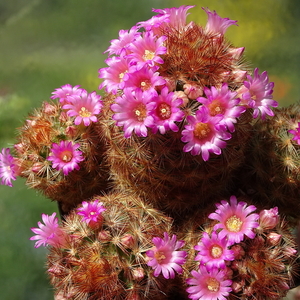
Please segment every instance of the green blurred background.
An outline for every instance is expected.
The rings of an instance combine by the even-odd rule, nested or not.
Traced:
[[[299,77],[300,73],[300,27],[298,21],[300,14],[300,0],[185,0],[122,0],[93,0],[0,0],[0,148],[13,146],[16,128],[21,126],[27,115],[34,107],[39,107],[44,100],[48,100],[53,90],[67,83],[74,85],[79,84],[90,92],[97,89],[100,82],[98,78],[98,69],[105,66],[104,60],[107,56],[102,53],[108,48],[110,39],[118,38],[119,29],[128,29],[140,21],[144,21],[152,17],[152,8],[161,8],[185,5],[197,5],[190,12],[188,19],[206,25],[207,16],[201,7],[207,7],[211,10],[216,10],[219,15],[238,21],[239,26],[231,26],[225,35],[237,47],[246,47],[246,57],[252,67],[258,67],[261,71],[267,70],[271,79],[275,84],[274,97],[282,107],[298,101],[300,93]],[[48,282],[44,267],[47,250],[43,248],[34,249],[34,242],[28,239],[33,235],[29,227],[34,227],[41,218],[41,213],[50,214],[57,209],[56,204],[44,198],[34,191],[26,188],[23,180],[18,179],[12,188],[0,185],[0,300],[44,300],[53,299],[53,292]]]

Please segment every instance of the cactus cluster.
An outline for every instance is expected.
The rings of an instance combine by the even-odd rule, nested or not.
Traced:
[[[128,30],[121,30],[117,39],[112,40],[107,52],[106,67],[99,70],[103,98],[95,92],[89,93],[79,86],[64,85],[52,92],[51,101],[45,102],[29,116],[18,132],[17,140],[12,150],[5,148],[0,155],[0,175],[2,183],[10,186],[17,176],[26,178],[27,186],[41,191],[47,198],[58,202],[62,219],[43,214],[37,228],[32,228],[35,247],[48,246],[47,270],[57,300],[71,299],[76,300],[109,299],[113,300],[174,299],[214,300],[225,299],[281,299],[293,285],[299,264],[294,230],[299,219],[300,200],[299,194],[300,116],[298,103],[286,108],[279,108],[272,95],[274,83],[270,82],[266,71],[250,70],[243,54],[245,48],[233,46],[225,37],[226,28],[238,22],[220,16],[215,12],[205,9],[208,19],[206,26],[186,21],[190,5],[177,8],[155,9],[156,15],[146,21],[140,22]]]

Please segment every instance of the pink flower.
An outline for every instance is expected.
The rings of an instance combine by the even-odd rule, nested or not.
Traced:
[[[270,82],[266,70],[261,74],[257,73],[259,72],[258,68],[255,68],[253,77],[247,74],[247,81],[244,81],[244,86],[238,89],[238,94],[241,95],[242,103],[248,105],[249,107],[254,109],[253,116],[254,118],[258,118],[259,112],[261,113],[261,118],[264,119],[266,115],[274,116],[274,112],[272,111],[270,107],[277,107],[278,103],[274,100],[272,95],[273,91],[274,83]]]
[[[54,99],[59,98],[60,103],[63,105],[67,103],[68,103],[67,97],[73,95],[80,95],[83,90],[84,89],[78,88],[80,87],[79,85],[73,86],[69,84],[65,84],[67,85],[64,85],[59,88],[55,89],[55,91],[51,93],[54,95],[49,98]]]
[[[196,6],[188,6],[182,5],[184,6],[170,8],[160,9],[154,9],[152,10],[160,15],[157,16],[161,16],[168,15],[169,17],[169,26],[172,27],[173,27],[179,30],[185,27],[186,25],[186,19],[189,14],[187,12],[189,9],[194,7]]]
[[[30,240],[38,240],[35,244],[35,248],[37,248],[41,246],[45,246],[50,245],[54,247],[58,247],[62,248],[68,245],[68,238],[66,234],[59,226],[58,222],[58,218],[56,217],[56,213],[54,212],[51,216],[44,214],[42,214],[42,219],[44,223],[38,222],[38,224],[39,228],[31,228],[31,229],[36,235],[31,237]]]
[[[128,47],[137,37],[141,35],[141,34],[142,33],[138,32],[138,28],[137,26],[133,26],[129,31],[127,30],[120,30],[119,33],[119,39],[115,39],[111,41],[111,45],[109,47],[105,52],[108,52],[110,56],[111,55],[113,54],[118,55],[123,54],[128,54]]]
[[[111,118],[116,121],[116,126],[123,126],[124,136],[127,138],[131,137],[133,130],[137,136],[142,137],[147,137],[147,127],[153,127],[153,118],[150,114],[150,112],[153,107],[153,103],[149,103],[147,99],[144,97],[143,92],[138,90],[134,93],[132,93],[131,89],[125,89],[123,95],[115,99],[116,103],[112,104],[111,108],[115,113]]]
[[[77,150],[76,149],[80,147],[80,143],[73,144],[73,142],[71,141],[62,141],[58,144],[54,143],[53,142],[51,150],[52,154],[47,159],[47,160],[52,161],[52,167],[58,170],[62,170],[64,175],[68,175],[68,173],[74,170],[74,169],[79,170],[79,165],[77,164],[84,160],[83,156],[81,151]]]
[[[209,269],[213,267],[222,268],[226,268],[225,261],[231,261],[235,259],[234,252],[228,249],[228,244],[227,237],[220,238],[216,232],[212,232],[211,238],[206,232],[203,232],[203,235],[201,239],[199,244],[194,247],[194,249],[200,251],[194,259],[200,261],[200,264],[206,265]]]
[[[175,122],[182,122],[184,115],[184,113],[179,107],[183,102],[181,98],[176,97],[175,93],[169,91],[167,87],[164,87],[161,92],[161,94],[151,100],[155,103],[155,106],[151,112],[151,114],[154,118],[154,123],[153,132],[155,133],[159,130],[161,134],[165,134],[166,130],[171,130],[177,133],[179,129]]]
[[[226,126],[231,133],[235,131],[234,125],[237,121],[236,119],[247,109],[243,106],[238,106],[240,99],[237,98],[237,92],[231,92],[228,87],[227,83],[223,83],[222,88],[218,89],[213,86],[210,89],[206,87],[204,88],[204,92],[207,98],[203,97],[197,98],[197,101],[204,104],[208,109],[211,116],[222,115],[222,120],[220,120],[220,124]]]
[[[152,240],[155,246],[152,250],[147,250],[146,255],[152,259],[146,264],[154,269],[154,276],[157,277],[161,272],[165,279],[173,279],[175,276],[175,270],[178,274],[182,273],[182,269],[181,265],[185,264],[187,253],[186,251],[178,251],[176,250],[184,246],[185,242],[180,240],[178,242],[175,234],[170,238],[167,232],[164,233],[164,238],[154,237]]]
[[[247,206],[247,203],[243,202],[237,202],[237,198],[234,196],[230,196],[230,203],[224,200],[221,201],[221,204],[217,204],[217,210],[213,213],[208,216],[211,219],[219,221],[214,227],[215,232],[220,229],[219,238],[227,237],[230,245],[241,242],[244,238],[244,235],[252,239],[257,235],[253,231],[253,229],[258,227],[259,225],[258,221],[259,215],[255,213],[251,213],[257,209],[254,205]]]
[[[68,110],[66,114],[70,117],[75,117],[74,124],[79,126],[82,122],[85,126],[89,126],[91,122],[97,122],[97,116],[100,112],[103,105],[101,100],[101,96],[96,94],[96,92],[89,93],[88,95],[87,91],[82,91],[81,95],[72,95],[67,98],[69,103],[64,105],[62,108]]]
[[[220,121],[222,120],[222,116],[210,116],[208,110],[205,106],[201,106],[196,113],[196,116],[188,116],[187,119],[188,123],[185,128],[182,132],[182,136],[181,140],[188,143],[183,148],[183,152],[189,152],[190,150],[192,155],[197,155],[201,154],[204,161],[208,161],[210,154],[208,153],[213,153],[217,155],[221,155],[221,148],[225,148],[227,142],[223,141],[231,138],[231,134],[225,131],[224,126],[220,126]]]
[[[296,140],[299,145],[300,145],[300,122],[298,122],[298,127],[294,130],[292,129],[287,131],[290,133],[294,135],[294,138],[293,136],[292,140]]]
[[[198,272],[194,270],[190,272],[193,278],[188,278],[187,283],[192,286],[186,289],[189,294],[188,298],[195,300],[201,300],[199,299],[208,300],[226,300],[229,293],[232,289],[231,288],[232,281],[227,279],[226,276],[227,275],[225,270],[220,270],[217,268],[211,268],[208,270],[206,266],[200,265]]]
[[[159,74],[158,72],[155,72],[153,68],[151,69],[146,65],[144,65],[141,69],[137,69],[128,74],[128,77],[124,85],[124,88],[131,88],[134,90],[138,89],[144,92],[144,96],[150,99],[151,98],[155,96],[157,96],[157,92],[155,88],[158,86],[164,85],[166,82]]]
[[[102,218],[101,213],[107,209],[104,207],[102,202],[99,202],[99,200],[89,202],[85,201],[82,202],[82,206],[77,210],[77,214],[83,217],[81,221],[85,221],[88,225],[92,224],[93,225],[98,223]]]
[[[158,38],[151,32],[146,32],[141,36],[137,37],[137,38],[129,47],[129,49],[132,53],[126,56],[128,58],[131,60],[131,64],[136,64],[138,69],[141,69],[146,63],[149,67],[153,67],[157,64],[161,64],[164,62],[160,55],[165,54],[167,50],[164,43],[167,38],[168,37],[162,36]]]
[[[6,185],[12,187],[12,180],[16,180],[17,167],[15,163],[15,159],[10,153],[10,148],[3,148],[0,154],[0,173],[1,183],[2,185]]]
[[[144,27],[146,31],[152,31],[155,35],[160,36],[161,34],[161,29],[164,28],[166,23],[169,23],[169,15],[167,14],[163,14],[165,15],[160,15],[154,16],[150,19],[146,21],[140,22],[138,24],[139,27]]]
[[[222,18],[215,12],[216,11],[212,12],[207,8],[201,8],[207,13],[208,17],[208,20],[204,31],[215,34],[219,34],[224,35],[228,27],[232,25],[236,25],[237,21],[231,20],[228,18]]]
[[[261,227],[266,230],[268,229],[272,229],[279,223],[280,217],[278,213],[278,209],[279,208],[275,207],[268,210],[262,210],[259,215],[259,222]]]
[[[105,87],[106,92],[116,94],[119,89],[123,89],[124,87],[125,81],[126,81],[128,77],[128,73],[130,73],[130,69],[129,60],[124,58],[125,57],[118,57],[114,56],[110,58],[109,58],[105,61],[109,67],[100,69],[99,72],[99,78],[103,78],[105,80],[100,84],[99,89],[101,89]]]

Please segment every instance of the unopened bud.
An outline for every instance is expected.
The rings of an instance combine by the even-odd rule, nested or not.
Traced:
[[[259,219],[260,227],[261,227],[265,230],[272,229],[278,224],[280,218],[278,213],[278,209],[279,208],[275,207],[268,210],[262,210],[259,215]]]

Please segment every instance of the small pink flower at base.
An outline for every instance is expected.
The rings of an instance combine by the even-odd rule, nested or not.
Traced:
[[[164,238],[154,237],[152,240],[155,246],[152,250],[147,250],[146,255],[152,259],[146,264],[154,269],[154,276],[157,277],[161,272],[165,279],[171,279],[175,278],[175,270],[178,274],[182,273],[182,269],[181,265],[185,264],[187,253],[186,251],[176,251],[180,248],[184,246],[185,242],[180,240],[178,242],[175,234],[170,238],[167,232],[164,233]]]
[[[199,252],[195,258],[195,260],[200,261],[200,265],[206,265],[209,269],[215,267],[224,269],[226,266],[224,261],[231,261],[235,259],[234,254],[232,250],[228,249],[228,244],[226,236],[220,239],[216,232],[212,232],[211,237],[205,232],[203,232],[203,235],[198,245],[193,248]]]
[[[116,121],[116,126],[123,126],[124,134],[125,138],[130,138],[133,132],[140,137],[146,137],[148,133],[147,127],[153,127],[153,117],[149,114],[154,105],[153,103],[148,103],[147,99],[144,96],[143,92],[138,90],[134,93],[132,93],[131,89],[125,89],[123,95],[116,98],[115,103],[111,105],[111,110],[116,113],[111,118]]]
[[[237,21],[231,20],[228,18],[223,18],[218,15],[215,11],[213,12],[211,12],[208,8],[206,9],[202,7],[203,10],[207,13],[208,19],[205,29],[206,32],[215,34],[219,34],[224,35],[228,27],[232,25],[236,25]]]
[[[155,106],[150,114],[154,117],[153,133],[157,133],[158,129],[161,134],[165,134],[166,131],[171,130],[175,132],[179,132],[179,129],[175,122],[181,122],[184,117],[184,112],[179,108],[183,103],[183,99],[177,98],[175,93],[169,91],[167,87],[164,87],[161,92],[161,94],[151,100]]]
[[[0,173],[1,183],[2,185],[6,185],[12,187],[12,180],[16,180],[17,167],[15,163],[15,159],[10,153],[10,148],[3,148],[0,154]]]
[[[58,144],[54,143],[53,142],[51,150],[52,154],[47,159],[47,160],[52,161],[52,167],[60,171],[62,170],[64,175],[68,175],[68,173],[74,170],[74,169],[79,170],[80,168],[78,164],[82,161],[84,160],[84,158],[81,151],[75,149],[80,148],[80,144],[76,143],[74,145],[72,141],[62,141]]]
[[[82,122],[85,126],[89,126],[91,122],[97,122],[97,116],[100,112],[103,105],[101,100],[101,96],[96,94],[96,92],[89,93],[88,95],[87,91],[83,91],[80,95],[75,95],[67,97],[69,103],[63,106],[62,108],[67,110],[67,115],[70,117],[75,117],[74,124],[79,126]]]
[[[271,107],[277,107],[278,103],[274,100],[272,95],[273,91],[274,83],[269,81],[268,75],[266,71],[259,74],[259,69],[255,68],[253,76],[247,75],[247,81],[244,81],[244,85],[237,90],[238,94],[241,98],[241,103],[245,104],[249,107],[254,109],[253,113],[253,117],[257,118],[260,112],[262,120],[267,116],[265,115],[274,116],[274,112],[272,111]]]
[[[86,222],[89,226],[94,227],[99,223],[101,223],[102,217],[101,213],[107,209],[103,206],[103,203],[98,200],[95,200],[90,202],[84,201],[82,202],[81,207],[77,209],[77,214],[83,217],[82,221]]]
[[[216,116],[209,116],[208,110],[205,106],[201,106],[197,112],[196,111],[196,116],[188,116],[187,119],[188,123],[185,128],[182,132],[182,136],[181,141],[187,143],[182,150],[185,152],[191,152],[192,155],[198,155],[201,153],[203,160],[206,161],[209,159],[210,153],[213,153],[217,155],[221,155],[221,148],[226,147],[226,142],[223,140],[227,140],[231,138],[231,134],[225,130],[224,126],[219,126],[222,119],[222,115]]]
[[[69,84],[65,84],[67,85],[64,85],[59,88],[55,89],[54,93],[53,91],[52,94],[53,96],[49,97],[52,99],[56,99],[59,98],[60,103],[63,105],[67,103],[68,103],[67,97],[73,95],[80,95],[83,90],[84,89],[78,88],[80,87],[79,85],[73,86]]]
[[[199,271],[194,270],[190,272],[193,278],[188,278],[186,283],[193,286],[186,289],[189,294],[188,298],[195,300],[226,300],[226,298],[232,290],[231,287],[232,281],[227,279],[227,275],[225,270],[220,270],[214,267],[208,270],[205,266],[201,265],[200,264]]]
[[[41,246],[45,246],[50,245],[54,247],[65,248],[68,244],[68,237],[66,233],[60,228],[58,222],[58,218],[56,217],[56,213],[54,213],[51,215],[42,214],[42,219],[44,223],[38,222],[38,224],[39,228],[31,228],[31,229],[36,235],[30,238],[30,240],[38,240],[35,244],[35,248],[37,248]]]
[[[230,196],[230,203],[229,203],[223,199],[220,204],[216,204],[217,210],[209,215],[208,218],[219,221],[214,227],[214,231],[221,230],[219,233],[219,238],[227,237],[229,245],[240,242],[244,239],[244,235],[252,239],[256,236],[253,230],[259,226],[258,220],[260,215],[253,213],[257,208],[253,205],[247,206],[247,203],[243,202],[237,202],[237,198],[234,196]]]
[[[287,131],[295,136],[291,139],[297,141],[298,145],[300,145],[300,122],[298,122],[298,127],[294,129],[296,130],[290,129],[292,130],[289,130]]]
[[[262,210],[259,215],[259,221],[260,227],[261,227],[265,230],[272,229],[279,223],[280,217],[278,213],[278,209],[279,208],[275,207],[268,210]]]

